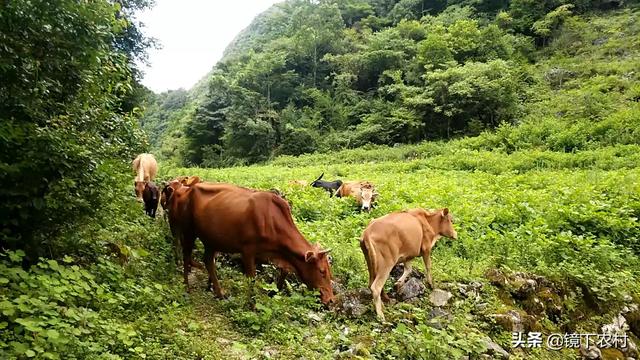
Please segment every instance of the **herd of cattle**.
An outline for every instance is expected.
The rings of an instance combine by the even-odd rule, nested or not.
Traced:
[[[331,269],[327,254],[329,250],[308,242],[295,225],[289,204],[278,191],[261,191],[224,183],[203,182],[198,176],[184,176],[171,180],[160,189],[152,182],[159,168],[152,154],[141,154],[131,163],[136,174],[135,187],[137,199],[145,203],[145,212],[154,218],[159,202],[165,213],[174,239],[174,251],[182,250],[184,284],[189,292],[188,276],[192,266],[197,266],[192,257],[195,239],[199,238],[205,248],[204,261],[209,276],[208,287],[219,297],[225,297],[218,281],[215,261],[217,253],[241,254],[244,272],[246,276],[254,277],[256,273],[256,262],[270,262],[280,270],[277,283],[279,289],[283,288],[286,275],[294,272],[308,287],[319,290],[321,301],[326,305],[334,300]],[[427,282],[432,287],[430,253],[437,240],[442,236],[456,239],[457,235],[449,209],[427,210],[421,208],[391,213],[371,221],[364,231],[360,243],[366,262],[369,274],[369,285],[378,317],[383,320],[382,301],[389,299],[382,289],[395,264],[404,263],[404,272],[394,286],[402,285],[411,272],[411,260],[422,255],[425,266]],[[309,185],[327,190],[331,196],[353,196],[363,210],[370,210],[378,194],[370,182],[357,182],[327,181],[321,180],[324,174],[310,184],[300,180],[291,181],[299,185]]]

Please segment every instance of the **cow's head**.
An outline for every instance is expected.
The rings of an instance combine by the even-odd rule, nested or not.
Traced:
[[[319,182],[322,178],[324,174],[324,171],[318,178],[311,183],[311,186],[314,187],[321,187],[321,184]]]
[[[304,260],[309,266],[306,267],[306,271],[302,271],[302,277],[304,282],[310,287],[319,289],[322,303],[328,304],[334,300],[334,297],[331,280],[332,280],[332,275],[330,267],[328,253],[331,250],[320,250],[318,247],[314,246],[313,250],[307,251],[305,254]]]
[[[176,180],[172,180],[164,186],[161,192],[160,199],[160,203],[162,207],[164,210],[168,210],[169,204],[170,201],[173,194],[176,189],[182,186],[181,182],[180,182]]]
[[[187,186],[191,186],[201,182],[201,179],[197,176],[190,176],[186,177],[182,177],[180,181],[182,184],[183,185]]]
[[[157,199],[158,197],[158,189],[156,185],[152,182],[147,182],[145,185],[144,191],[144,195],[143,197],[151,195],[152,200],[153,199]]]
[[[361,209],[364,210],[369,211],[372,209],[372,205],[375,200],[375,197],[378,195],[374,188],[373,184],[367,182],[362,184],[359,191],[360,191],[359,195],[361,204]]]
[[[142,195],[144,190],[146,186],[146,182],[144,181],[135,181],[134,184],[135,191],[137,200],[138,202],[142,202]]]
[[[457,233],[453,226],[453,218],[447,207],[443,209],[439,210],[440,222],[439,226],[440,230],[439,233],[440,235],[454,239],[457,239]]]

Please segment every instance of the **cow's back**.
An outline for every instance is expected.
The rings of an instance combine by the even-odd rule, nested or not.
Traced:
[[[269,240],[275,240],[270,237],[274,230],[273,218],[277,218],[277,213],[273,207],[276,195],[268,192],[259,192],[226,184],[214,184],[200,183],[193,186],[190,206],[193,218],[194,229],[203,242],[206,242],[218,251],[236,253],[248,246],[267,245]]]
[[[353,196],[354,198],[356,194],[358,189],[359,182],[357,181],[346,181],[348,182],[343,182],[338,190],[339,195],[342,197]]]
[[[363,236],[369,239],[374,245],[378,253],[382,252],[383,256],[402,259],[413,257],[419,255],[423,236],[423,229],[419,220],[414,216],[406,212],[395,212],[373,220],[365,230]]]

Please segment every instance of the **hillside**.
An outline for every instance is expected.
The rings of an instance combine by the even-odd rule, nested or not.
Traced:
[[[293,155],[358,147],[371,144],[388,145],[473,136],[491,137],[497,127],[503,135],[516,125],[516,132],[542,138],[524,140],[516,147],[547,146],[546,136],[553,136],[551,147],[557,151],[572,151],[585,147],[571,142],[600,141],[570,134],[588,123],[597,122],[602,128],[596,137],[609,136],[609,142],[638,143],[635,135],[604,135],[616,116],[630,122],[637,118],[637,88],[638,25],[633,3],[627,4],[628,10],[616,10],[617,2],[566,3],[513,1],[508,5],[496,2],[461,2],[439,7],[437,2],[373,1],[321,2],[315,5],[304,1],[288,1],[277,5],[261,15],[230,44],[223,59],[208,76],[208,93],[180,108],[160,111],[166,115],[158,117],[155,106],[150,107],[144,121],[158,127],[166,121],[180,133],[158,131],[150,134],[155,147],[163,157],[179,164],[218,166],[260,162],[281,155]]]

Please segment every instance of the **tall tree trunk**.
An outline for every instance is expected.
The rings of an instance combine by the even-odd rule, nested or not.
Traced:
[[[314,46],[313,65],[313,87],[316,87],[317,66],[317,43],[314,38]]]

